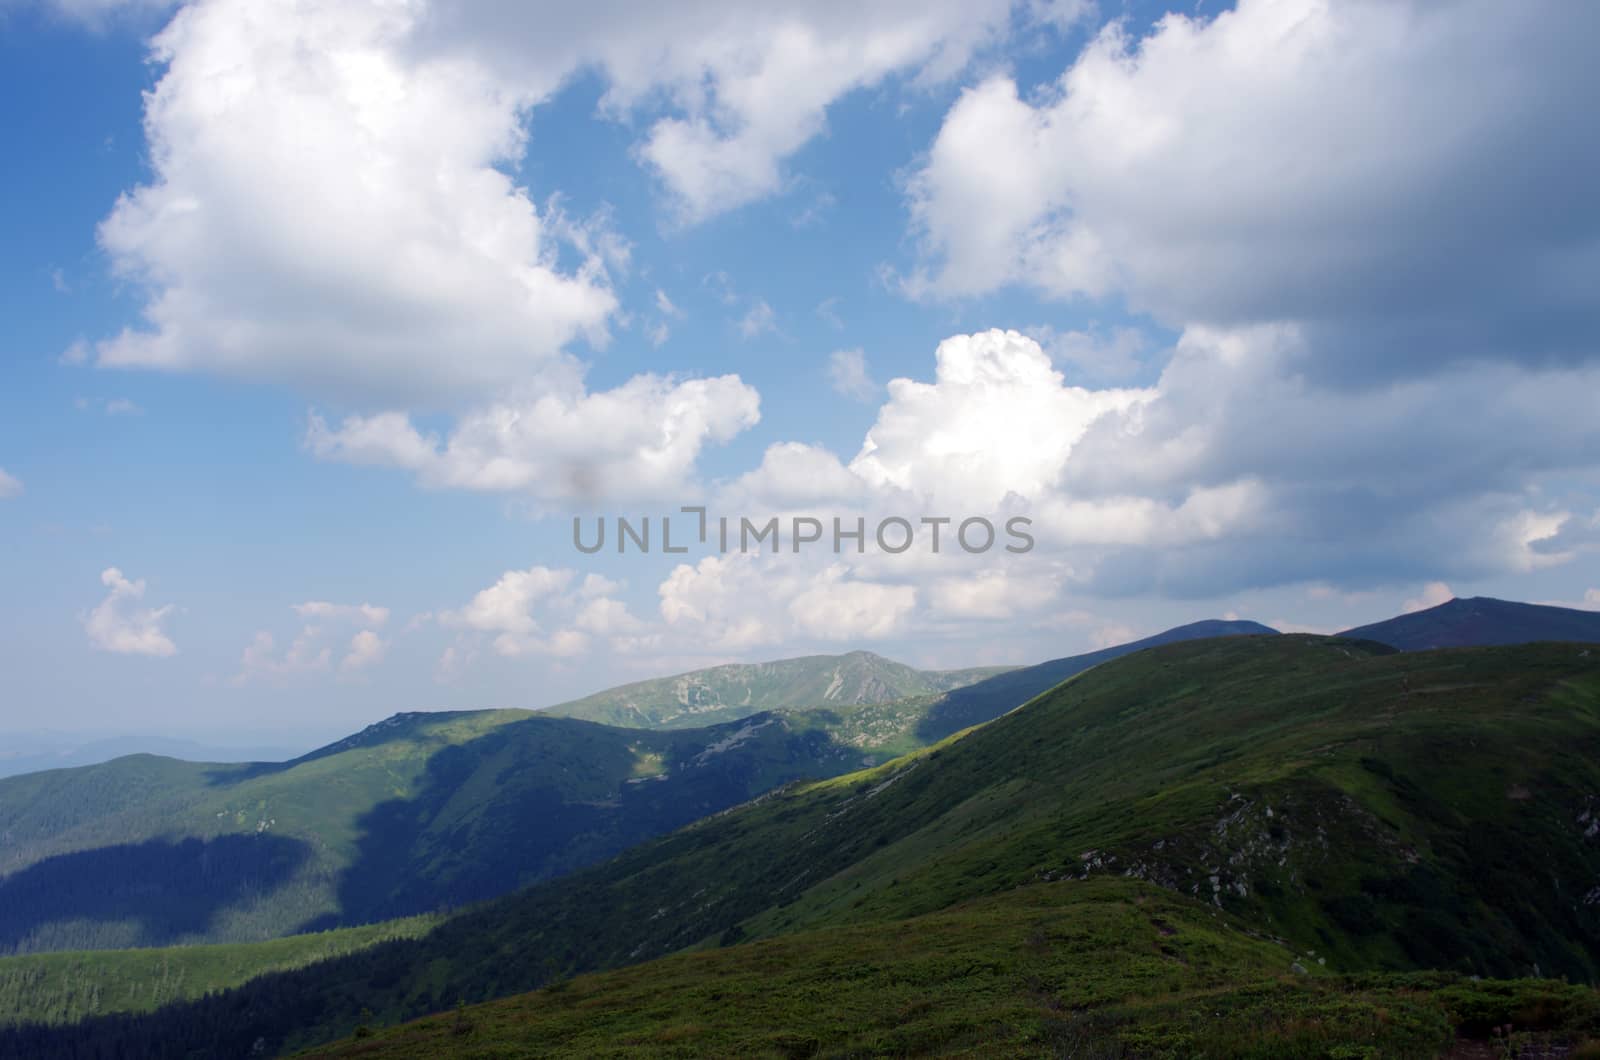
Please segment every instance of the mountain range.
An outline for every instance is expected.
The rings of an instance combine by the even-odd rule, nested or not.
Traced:
[[[440,1041],[495,1055],[585,1055],[609,1042],[668,1045],[684,1055],[723,1051],[788,1054],[928,1052],[1047,1055],[1079,1034],[1149,1056],[1193,1056],[1196,1041],[1248,1043],[1209,1055],[1334,1055],[1327,1045],[1368,1035],[1377,1056],[1443,1055],[1456,1034],[1492,1017],[1573,1035],[1600,1013],[1586,988],[1490,982],[1491,977],[1600,979],[1600,754],[1600,653],[1571,643],[1404,653],[1370,641],[1289,635],[1198,640],[1156,647],[1096,666],[994,721],[869,770],[787,788],[630,849],[617,858],[463,912],[418,938],[396,940],[141,1017],[108,1015],[54,1030],[33,1025],[0,1035],[0,1054],[58,1055],[115,1040],[121,1055],[233,1055],[314,1045],[468,1002],[539,992],[459,1014],[378,1035],[361,1055],[440,1055]],[[750,995],[749,977],[777,976],[785,1015],[765,1022],[721,1002]],[[1198,998],[1219,1019],[1194,1026]]]
[[[399,715],[289,763],[217,766],[144,756],[0,781],[0,946],[37,955],[0,960],[0,1025],[0,1055],[187,1055],[294,1049],[446,1008],[542,987],[541,993],[380,1037],[396,1055],[438,1055],[438,1034],[512,1056],[523,1035],[570,1055],[682,1023],[682,1053],[985,1050],[1034,1056],[1034,1043],[1074,1035],[1054,1014],[1147,995],[1238,990],[1239,1027],[1264,1027],[1252,990],[1286,991],[1284,1005],[1326,1028],[1403,1009],[1443,1035],[1468,1025],[1457,995],[1499,991],[1450,976],[1600,978],[1600,652],[1569,644],[1406,651],[1412,645],[1600,639],[1599,615],[1483,599],[1456,602],[1327,638],[1279,634],[1252,622],[1202,622],[1100,652],[1010,670],[920,671],[862,652],[709,670],[630,686],[547,711]],[[863,999],[847,1028],[802,1004],[786,1018],[800,1038],[757,1042],[708,1000],[762,959],[791,976],[829,978],[856,949],[883,954],[856,973]],[[905,997],[899,967],[939,966],[944,949],[903,939],[913,922],[920,938],[949,937],[1002,999],[998,1024],[958,996],[945,1007]],[[1127,929],[1097,936],[1107,979],[1085,979],[1050,939],[1102,917]],[[149,987],[147,949],[97,955],[40,951],[210,942],[161,952],[161,986]],[[1573,1037],[1590,998],[1547,987],[1561,1016],[1547,1030]],[[978,922],[1026,941],[1027,960],[959,932]],[[1446,976],[1428,984],[1351,986],[1350,975],[1407,975],[1425,968]],[[1153,1034],[1143,1007],[1093,1035]],[[648,1020],[627,999],[671,987]],[[1385,1055],[1402,1055],[1433,1032],[1411,1027]],[[1150,931],[1161,960],[1154,980],[1141,941]],[[561,983],[582,982],[584,1022]],[[601,724],[574,715],[633,718],[633,727]],[[355,928],[422,912],[431,918]]]
[[[0,779],[0,954],[250,941],[459,907],[602,860],[637,842],[745,801],[788,781],[836,776],[928,744],[958,728],[992,719],[1086,667],[1145,643],[1265,629],[1251,624],[1199,623],[1135,644],[986,677],[992,669],[928,674],[863,651],[712,670],[629,686],[608,701],[630,703],[634,718],[661,718],[650,728],[624,728],[542,712],[515,710],[400,714],[289,762],[223,765],[135,754],[100,765]],[[684,688],[714,689],[767,709],[833,691],[823,706],[762,712],[695,728],[679,727],[672,709]],[[978,683],[938,695],[930,691],[975,679]],[[696,717],[721,718],[728,710],[706,708]],[[876,702],[910,690],[923,694]]]

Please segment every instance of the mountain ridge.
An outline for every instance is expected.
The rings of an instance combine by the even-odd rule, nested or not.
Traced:
[[[886,702],[918,694],[935,694],[1000,673],[1013,667],[977,667],[943,671],[921,670],[863,649],[835,655],[808,655],[754,663],[730,663],[622,685],[544,709],[546,713],[632,728],[676,728],[735,719],[764,710]]]
[[[1600,873],[1600,655],[1564,643],[1404,653],[1374,642],[1298,635],[1205,639],[1161,646],[1095,666],[995,721],[867,771],[787,787],[629,850],[612,861],[469,910],[416,941],[399,941],[134,1021],[114,1018],[10,1039],[50,1055],[74,1042],[114,1039],[132,1055],[173,1043],[203,1051],[296,1048],[351,1034],[367,1008],[384,1023],[560,982],[575,974],[819,930],[880,925],[893,938],[911,918],[1023,893],[1073,895],[1084,885],[1155,886],[1189,910],[1172,928],[1182,939],[1213,912],[1290,947],[1296,963],[1346,974],[1440,968],[1459,975],[1600,977],[1600,903],[1584,904]],[[868,997],[893,985],[892,969],[864,967],[847,951],[810,971],[832,983],[857,982]],[[1074,1004],[1044,984],[1027,989],[1011,1033],[1023,1035]],[[682,1018],[692,1029],[695,1006],[715,1003],[696,995]],[[947,963],[929,974],[963,975]]]
[[[1479,647],[1550,641],[1600,643],[1600,612],[1484,597],[1454,598],[1443,604],[1342,631],[1339,636],[1377,641],[1407,652],[1455,647]]]

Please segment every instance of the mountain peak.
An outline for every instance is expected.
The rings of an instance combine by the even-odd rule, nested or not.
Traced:
[[[1518,602],[1483,596],[1452,599],[1436,606],[1345,631],[1341,636],[1377,641],[1405,652],[1453,647],[1508,645],[1544,641],[1600,642],[1600,613],[1548,605]]]

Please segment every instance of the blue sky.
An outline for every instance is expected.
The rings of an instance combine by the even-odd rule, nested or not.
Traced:
[[[1458,593],[1600,606],[1596,337],[1600,218],[1589,189],[1600,151],[1586,108],[1596,77],[1581,47],[1597,16],[1579,5],[1242,3],[1237,9],[1044,3],[725,5],[552,7],[441,0],[411,4],[13,2],[0,4],[0,232],[0,673],[0,731],[144,732],[311,742],[400,710],[543,705],[627,680],[723,661],[867,648],[925,666],[1038,661],[1224,613],[1328,632]],[[1030,517],[1040,542],[1028,555],[744,556],[582,555],[571,546],[572,516],[660,516],[696,502],[735,515]]]

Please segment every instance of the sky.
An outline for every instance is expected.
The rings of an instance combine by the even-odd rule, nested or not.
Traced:
[[[1460,596],[1490,595],[1600,610],[1600,127],[1592,119],[1600,6],[1551,0],[1241,0],[1236,5],[1000,0],[515,4],[492,0],[0,0],[0,733],[140,734],[312,745],[399,711],[546,706],[615,684],[714,664],[866,649],[926,668],[1032,662],[1094,649],[1206,617],[1247,617],[1287,630],[1330,632]],[[619,518],[653,525],[652,549],[617,548]],[[951,537],[967,519],[998,529],[993,546],[969,550]],[[780,533],[741,551],[738,528],[777,517]],[[832,520],[867,532],[833,549]]]

